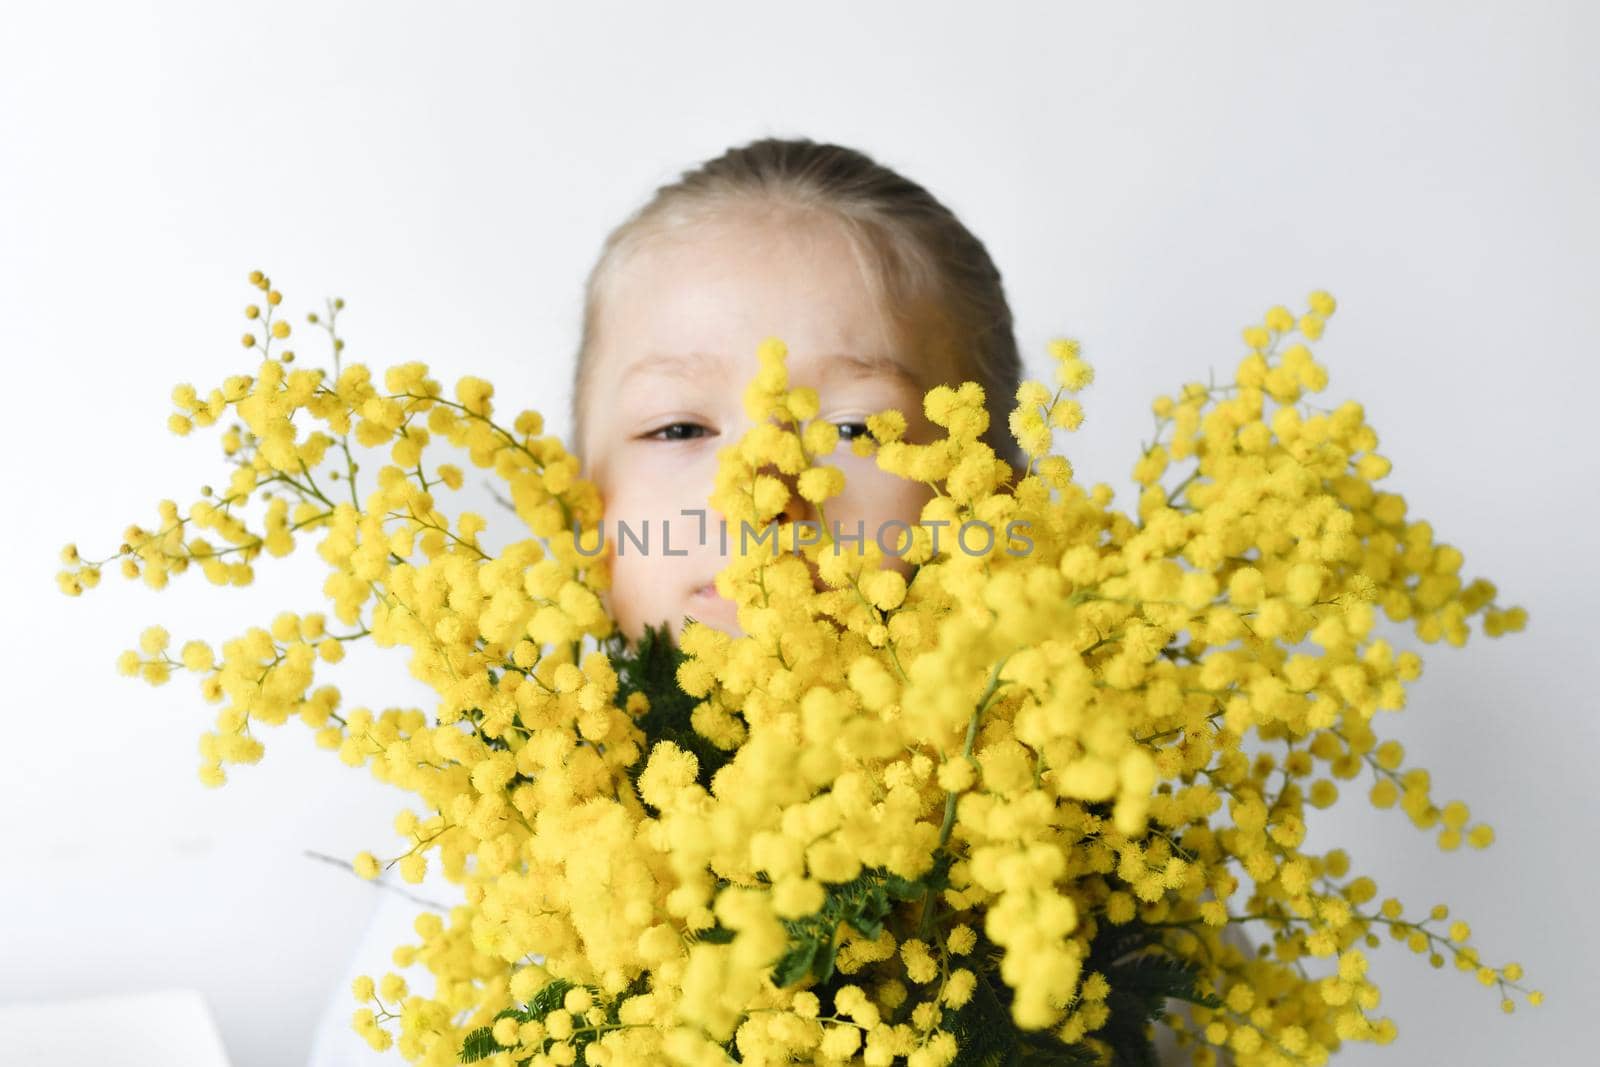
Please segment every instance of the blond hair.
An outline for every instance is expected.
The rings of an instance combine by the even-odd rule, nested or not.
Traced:
[[[813,215],[839,223],[857,256],[873,267],[862,271],[873,299],[906,340],[934,320],[943,343],[951,345],[958,380],[974,380],[983,388],[990,421],[983,440],[1016,469],[1027,465],[1007,423],[1023,370],[1000,274],[982,243],[929,191],[853,148],[810,140],[766,138],[730,149],[664,185],[608,235],[586,283],[580,342],[573,380],[572,409],[575,449],[583,449],[583,407],[604,296],[613,273],[630,253],[652,239],[740,208]]]

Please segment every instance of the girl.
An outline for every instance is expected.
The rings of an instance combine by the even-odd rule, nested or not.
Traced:
[[[942,433],[924,417],[922,398],[934,385],[976,381],[983,387],[990,418],[984,441],[1019,474],[1027,465],[1007,425],[1023,369],[999,272],[981,242],[930,192],[858,151],[832,144],[768,138],[731,149],[664,186],[608,236],[587,282],[572,394],[573,450],[604,499],[612,578],[607,605],[625,636],[636,641],[646,624],[666,625],[676,641],[687,616],[737,635],[735,607],[712,582],[725,563],[708,500],[717,467],[716,453],[749,429],[742,398],[761,340],[774,335],[787,343],[790,386],[817,389],[823,418],[839,424],[842,441],[867,433],[866,416],[890,407],[907,417],[906,441],[928,444]],[[891,519],[914,525],[933,490],[879,470],[874,462],[842,447],[826,459],[845,473],[846,490],[827,504],[828,522],[853,533],[862,524],[869,537]],[[374,1054],[351,1029],[348,981],[336,988],[311,1067],[390,1062],[397,1053]],[[409,937],[414,906],[395,894],[387,894],[352,974],[389,970],[388,948]],[[778,520],[816,519],[792,485],[789,508]],[[617,551],[621,523],[642,540]],[[887,565],[909,568],[891,554]]]
[[[935,385],[972,379],[983,386],[991,417],[985,441],[1016,469],[1026,465],[1006,426],[1022,367],[999,274],[981,243],[927,191],[850,148],[801,140],[766,139],[729,151],[661,189],[609,237],[589,279],[573,391],[574,450],[602,494],[612,550],[611,612],[625,635],[636,639],[645,623],[667,624],[677,638],[685,615],[737,634],[734,606],[711,582],[724,563],[714,514],[706,514],[720,450],[749,428],[741,399],[763,337],[777,336],[787,344],[790,387],[814,387],[822,405],[818,417],[837,423],[843,441],[866,433],[865,416],[890,407],[907,416],[907,441],[925,444],[939,435],[923,414],[923,394]],[[879,470],[873,460],[841,447],[827,460],[845,473],[845,492],[827,505],[829,526],[874,536],[892,519],[914,525],[933,490]],[[779,521],[818,520],[791,484],[790,506]],[[623,526],[650,535],[643,551],[617,547]]]

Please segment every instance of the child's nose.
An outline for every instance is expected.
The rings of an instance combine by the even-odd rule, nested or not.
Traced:
[[[774,517],[774,521],[781,523],[816,519],[815,507],[798,492],[798,477],[784,472],[774,464],[768,464],[758,469],[758,474],[768,475],[781,481],[789,493],[785,506]]]
[[[821,525],[816,506],[802,496],[798,489],[798,477],[781,471],[776,465],[768,464],[759,469],[758,474],[766,474],[781,480],[789,494],[785,505],[771,520],[778,524],[808,521]],[[827,588],[821,576],[819,563],[804,552],[797,553],[811,574],[813,587],[819,592],[824,592]],[[826,531],[819,529],[810,536],[812,543],[816,543],[815,538],[826,537]]]

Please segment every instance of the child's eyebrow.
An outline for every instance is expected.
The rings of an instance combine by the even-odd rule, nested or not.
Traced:
[[[693,380],[709,375],[724,375],[728,372],[727,361],[717,354],[705,352],[691,352],[683,354],[653,354],[637,360],[622,373],[621,381],[625,382],[636,376],[648,375]],[[830,378],[837,374],[856,379],[879,377],[893,378],[920,389],[920,383],[902,362],[889,355],[878,353],[863,355],[851,353],[836,353],[819,356],[814,362],[819,365],[822,378]]]

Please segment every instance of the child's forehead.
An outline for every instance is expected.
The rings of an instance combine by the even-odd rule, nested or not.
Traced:
[[[920,388],[924,376],[902,350],[867,349],[858,351],[790,352],[785,361],[791,381],[815,381],[829,384],[865,380],[889,380]],[[649,351],[631,361],[621,372],[620,381],[624,384],[669,380],[695,382],[742,382],[744,377],[753,376],[760,367],[754,352],[738,355],[721,351],[693,350],[684,352]]]
[[[683,381],[740,386],[758,371],[757,349],[765,337],[779,337],[789,348],[787,363],[791,384],[830,384],[875,379],[902,382],[922,391],[955,375],[957,358],[944,342],[943,320],[919,300],[872,283],[873,266],[835,225],[821,219],[776,219],[735,215],[652,236],[622,255],[600,298],[597,355],[606,368],[602,375],[615,384]]]

